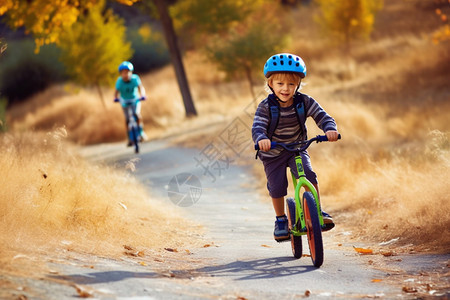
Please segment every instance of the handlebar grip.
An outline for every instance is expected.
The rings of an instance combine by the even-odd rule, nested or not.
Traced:
[[[277,146],[277,142],[272,141],[271,144],[271,148],[269,149],[273,149]],[[254,145],[255,149],[256,150],[260,150],[259,145],[257,144]]]
[[[115,102],[120,102],[119,98],[115,98],[114,101]]]
[[[328,141],[328,139],[326,135],[318,135],[317,137],[317,141],[319,142],[323,142]],[[341,139],[341,134],[338,134],[338,140]]]
[[[138,100],[143,101],[144,101],[148,98],[145,97],[142,97]]]

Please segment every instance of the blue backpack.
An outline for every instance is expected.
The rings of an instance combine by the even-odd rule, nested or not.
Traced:
[[[278,125],[280,116],[280,107],[278,102],[274,94],[270,94],[268,97],[268,101],[270,114],[269,124],[267,130],[268,139],[272,140],[273,135]],[[306,121],[306,117],[304,101],[304,97],[308,97],[304,94],[300,93],[296,93],[294,96],[294,106],[297,113],[297,118],[302,132],[306,134],[306,127],[305,123]]]

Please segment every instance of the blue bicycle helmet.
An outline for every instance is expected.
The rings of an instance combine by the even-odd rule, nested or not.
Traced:
[[[132,72],[133,72],[134,69],[133,64],[127,61],[122,62],[119,66],[118,71],[119,69],[119,72],[123,70],[128,70]]]
[[[281,53],[272,56],[268,59],[264,67],[264,75],[267,79],[271,74],[275,72],[291,72],[299,74],[303,79],[306,75],[306,66],[303,60],[298,56],[293,54],[287,53]]]

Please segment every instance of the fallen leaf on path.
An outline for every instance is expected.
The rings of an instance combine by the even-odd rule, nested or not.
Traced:
[[[304,297],[309,297],[311,295],[311,291],[310,290],[306,290],[304,295],[306,296]]]
[[[177,252],[179,251],[175,248],[163,248],[167,251],[172,252]]]
[[[338,245],[339,247],[342,246],[342,243],[339,243]]]
[[[188,254],[192,254],[193,253],[189,250],[187,249],[184,251]]]
[[[364,248],[360,248],[354,247],[354,250],[359,253],[362,254],[373,254],[373,250],[372,249]]]
[[[137,252],[137,256],[142,257],[146,256],[144,255],[146,254],[142,251],[138,251],[140,252]]]
[[[311,255],[309,254],[303,254],[302,257],[311,257]]]
[[[79,296],[79,297],[84,298],[89,298],[94,296],[92,291],[89,290],[85,287],[80,286],[76,285],[74,286]]]
[[[165,261],[159,258],[155,258],[154,261],[160,262],[164,262]]]
[[[395,256],[396,254],[395,252],[391,251],[385,251],[380,253],[382,254],[382,255],[386,257],[391,256]]]
[[[147,266],[148,265],[144,262],[139,262],[139,264],[143,266]]]
[[[381,279],[373,279],[370,281],[375,282],[380,282],[383,280]]]
[[[402,289],[403,292],[408,293],[413,293],[417,292],[417,289],[413,287],[408,287],[404,286]]]
[[[132,247],[127,245],[123,245],[123,247],[127,250],[133,251],[136,250]]]
[[[213,242],[211,244],[207,244],[203,245],[203,248],[214,247],[220,247],[220,245],[218,245]]]
[[[262,244],[261,247],[271,248],[273,247],[265,244]]]

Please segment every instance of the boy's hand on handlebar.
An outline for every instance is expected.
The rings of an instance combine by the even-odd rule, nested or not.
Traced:
[[[339,131],[328,131],[324,134],[326,134],[328,141],[333,142],[338,140],[339,133],[337,132]]]
[[[258,144],[260,150],[263,151],[267,152],[268,151],[271,149],[271,140],[269,139],[263,139],[259,141]]]

